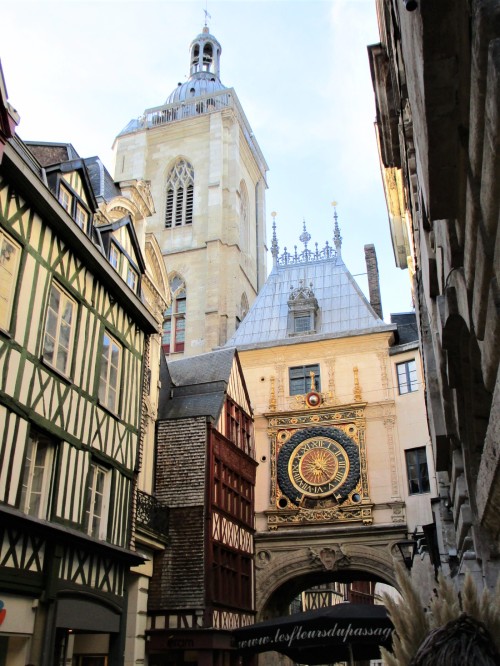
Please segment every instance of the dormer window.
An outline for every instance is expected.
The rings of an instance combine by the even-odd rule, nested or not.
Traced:
[[[312,328],[311,323],[311,318],[310,314],[302,314],[296,313],[293,319],[294,333],[303,333],[311,331]]]
[[[294,336],[315,333],[317,329],[317,317],[319,308],[317,300],[312,289],[312,282],[309,287],[304,286],[304,280],[300,280],[298,288],[291,288],[290,296],[288,300],[289,315],[288,316],[288,336]]]
[[[89,217],[88,213],[82,205],[77,202],[76,207],[75,216],[75,220],[79,227],[86,231]]]
[[[65,187],[61,185],[59,192],[59,201],[65,210],[71,215],[72,203],[73,198],[70,192]]]
[[[61,182],[59,185],[58,201],[67,212],[75,221],[80,228],[87,232],[88,223],[90,216],[90,212],[83,204],[79,196],[75,192],[70,190],[66,185]]]

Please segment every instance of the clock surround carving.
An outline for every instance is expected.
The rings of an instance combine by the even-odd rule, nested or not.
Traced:
[[[319,408],[308,412],[300,411],[273,412],[265,415],[268,421],[268,435],[270,439],[270,455],[271,477],[270,508],[266,513],[269,530],[275,530],[284,527],[300,526],[313,523],[318,524],[347,523],[358,522],[368,525],[373,523],[373,505],[369,496],[367,469],[365,403],[359,403]],[[330,433],[335,430],[342,440],[352,446],[351,453],[357,452],[357,464],[354,469],[357,476],[357,481],[348,493],[343,493],[340,501],[326,491],[323,497],[321,492],[305,495],[298,501],[293,501],[282,489],[278,480],[278,459],[283,448],[299,433],[298,439],[307,440],[303,433],[319,427],[325,427]],[[289,448],[297,448],[292,444],[298,440],[293,440]],[[340,486],[345,483],[342,476]],[[285,469],[288,473],[288,462]]]

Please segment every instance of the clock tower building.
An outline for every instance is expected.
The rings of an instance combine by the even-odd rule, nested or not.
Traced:
[[[146,109],[140,117],[129,122],[115,139],[115,181],[122,182],[137,179],[149,180],[156,211],[147,224],[157,238],[165,261],[172,293],[172,306],[165,314],[163,325],[163,349],[168,356],[196,355],[224,344],[237,328],[266,279],[265,197],[267,165],[234,90],[223,85],[220,79],[221,46],[205,24],[202,32],[190,43],[190,77],[183,83],[178,85],[161,106]]]

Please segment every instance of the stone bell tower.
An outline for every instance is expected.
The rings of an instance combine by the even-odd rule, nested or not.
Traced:
[[[196,355],[224,344],[237,328],[266,278],[265,197],[267,165],[234,90],[223,85],[220,79],[221,46],[205,24],[202,32],[191,43],[189,53],[190,76],[183,84],[179,83],[161,106],[148,109],[124,128],[115,140],[115,180],[120,182],[136,179],[149,180],[156,211],[147,227],[157,236],[166,266],[173,298],[170,310],[166,312],[163,327],[163,349],[169,355]]]

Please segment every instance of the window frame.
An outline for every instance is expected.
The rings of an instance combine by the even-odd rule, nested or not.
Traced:
[[[73,203],[75,199],[74,195],[69,189],[66,185],[61,182],[60,181],[59,186],[58,200],[60,204],[66,211],[69,215],[73,217],[72,212],[73,207]],[[65,199],[63,195],[66,195],[66,201]]]
[[[67,377],[70,376],[73,354],[78,312],[78,302],[61,286],[57,280],[53,279],[50,286],[46,308],[42,344],[42,357],[43,361],[58,372]],[[53,290],[57,291],[61,300],[59,304],[63,299],[72,305],[72,310],[71,321],[68,323],[62,321],[65,308],[63,303],[57,311],[52,307],[51,300]],[[60,367],[58,360],[60,349],[65,349],[60,344],[62,323],[66,323],[70,330],[68,338],[67,353],[66,363],[64,367]],[[47,336],[53,337],[54,348],[52,354],[52,358],[56,358],[56,362],[50,359],[47,347]],[[56,317],[55,326],[55,337],[48,330],[49,322],[51,318],[51,313],[55,313]]]
[[[88,222],[90,217],[89,213],[85,207],[78,201],[76,201],[74,218],[76,223],[82,230],[87,231]]]
[[[399,395],[406,395],[410,393],[418,392],[419,388],[419,385],[417,373],[416,359],[414,358],[396,364],[396,375]],[[400,369],[404,371],[400,374]],[[412,380],[412,374],[414,377]]]
[[[107,540],[108,528],[110,498],[111,470],[98,463],[97,461],[91,460],[87,477],[84,513],[84,526],[86,534],[91,537],[101,540]],[[102,502],[99,515],[96,511],[96,505],[97,495],[102,496]],[[102,492],[99,492],[97,485],[99,478],[102,478]]]
[[[289,396],[300,395],[305,395],[311,390],[310,385],[310,372],[315,372],[315,389],[317,391],[321,391],[321,372],[320,364],[311,364],[300,366],[288,367],[289,389]],[[291,383],[295,380],[299,380],[303,381],[303,385],[304,391],[295,389]],[[302,376],[292,377],[292,371],[302,370]],[[307,383],[309,380],[309,387]],[[317,372],[314,371],[317,369]]]
[[[98,393],[99,403],[107,409],[116,414],[119,413],[120,400],[121,372],[123,361],[123,346],[109,332],[106,328],[102,335],[99,378]],[[112,347],[113,343],[116,347],[118,355],[118,364],[114,364],[109,362],[112,358]],[[109,360],[105,354],[105,339],[109,338],[109,344],[106,348],[111,350],[111,356]],[[116,367],[116,380],[113,385],[110,380],[113,367]],[[114,400],[110,404],[110,388],[114,393]],[[106,368],[106,376],[103,378],[103,368]]]
[[[31,433],[28,438],[20,486],[19,507],[23,513],[41,519],[48,519],[50,513],[54,473],[55,445],[50,439],[37,433]],[[39,490],[32,489],[37,476],[37,469],[41,469],[41,480]],[[41,465],[38,455],[43,445],[43,460]],[[37,504],[32,503],[35,497],[39,498]]]
[[[409,495],[417,495],[430,493],[430,486],[429,469],[427,459],[426,446],[409,449],[405,449],[405,457],[408,487],[408,491]],[[412,489],[412,483],[413,487],[418,489]],[[412,470],[416,472],[414,474]]]
[[[179,159],[173,166],[169,173],[166,184],[165,215],[164,223],[166,228],[170,229],[192,225],[194,208],[194,169],[190,162],[184,159]]]
[[[8,274],[8,270],[3,268],[6,262],[10,261],[12,257],[12,252],[7,258],[7,249],[4,250],[4,243],[10,245],[16,250],[14,260],[13,268],[10,274],[10,278],[4,281],[7,287],[5,294],[0,296],[5,304],[4,313],[0,312],[0,328],[4,330],[9,330],[11,326],[13,308],[21,261],[22,251],[22,246],[9,235],[4,229],[0,228],[0,269]]]
[[[187,297],[185,288],[183,287],[173,296],[171,305],[164,313],[164,318],[162,326],[162,347],[165,354],[180,353],[184,352],[185,346],[186,321],[187,305]],[[168,336],[168,342],[165,341]],[[181,302],[184,305],[180,306]]]

